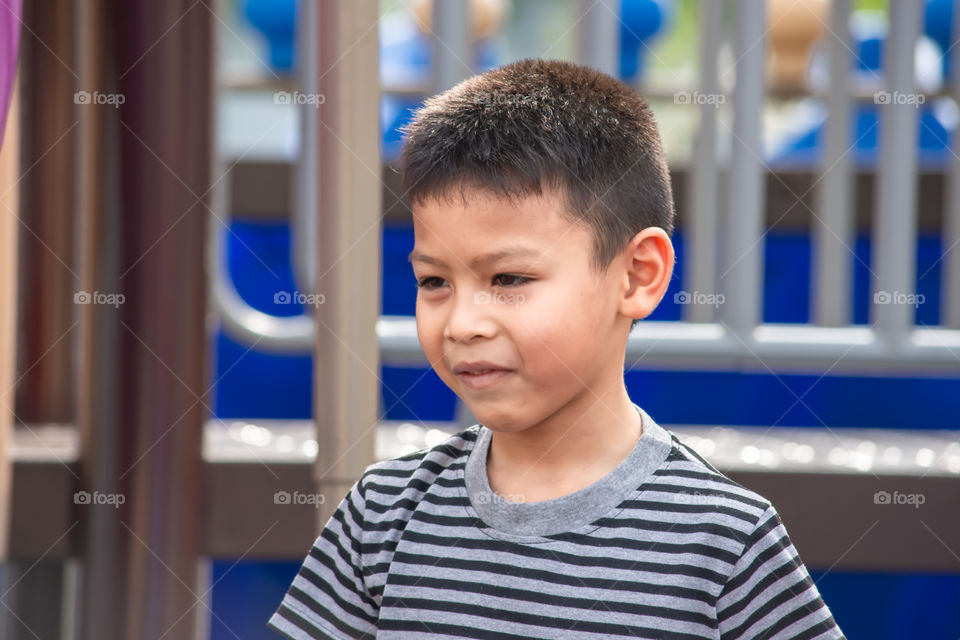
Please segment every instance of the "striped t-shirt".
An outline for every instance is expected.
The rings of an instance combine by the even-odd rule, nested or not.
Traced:
[[[492,492],[485,471],[491,431],[481,424],[465,429],[437,446],[368,466],[319,535],[268,626],[293,639],[575,639],[634,638],[678,640],[711,639],[832,639],[844,637],[818,592],[770,501],[725,477],[637,406],[644,431],[629,456],[603,479],[572,494],[541,502],[513,502]]]

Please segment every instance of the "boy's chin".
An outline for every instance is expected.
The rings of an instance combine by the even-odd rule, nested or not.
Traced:
[[[478,406],[474,407],[467,405],[471,410],[475,418],[475,422],[480,424],[495,432],[514,433],[523,431],[531,426],[529,422],[515,412],[510,410],[506,407],[499,408],[493,407],[482,407]]]

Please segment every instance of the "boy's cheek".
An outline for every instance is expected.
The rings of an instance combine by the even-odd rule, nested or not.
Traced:
[[[428,311],[421,311],[418,304],[416,316],[416,324],[418,339],[421,347],[431,363],[435,362],[442,354],[440,350],[442,343],[442,327],[437,327],[437,322]]]

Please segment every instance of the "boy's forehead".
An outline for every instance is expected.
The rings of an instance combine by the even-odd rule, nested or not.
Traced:
[[[520,204],[503,199],[497,206],[495,212],[485,211],[476,206],[436,202],[420,207],[414,206],[414,247],[408,257],[410,263],[448,267],[448,260],[475,269],[493,265],[501,261],[520,260],[542,264],[570,253],[587,254],[590,250],[592,237],[586,227],[555,210],[528,206],[535,203]]]
[[[505,259],[528,259],[539,260],[543,258],[544,253],[541,249],[520,244],[500,247],[494,250],[476,254],[469,257],[467,264],[470,268],[476,269],[487,265],[494,264]],[[428,264],[445,265],[444,261],[420,250],[415,247],[408,257],[409,262],[420,262]]]
[[[593,236],[587,223],[569,214],[565,200],[557,188],[545,188],[539,193],[509,197],[490,190],[471,186],[457,185],[441,193],[414,200],[412,204],[414,235],[414,249],[408,257],[410,262],[443,266],[450,260],[474,267],[512,258],[543,263],[551,258],[572,253],[587,255],[591,250]]]
[[[546,190],[542,193],[507,197],[487,190],[466,188],[452,190],[447,194],[428,197],[412,203],[415,236],[419,237],[430,234],[459,233],[469,230],[474,233],[481,232],[484,236],[513,235],[527,232],[538,235],[547,235],[551,233],[566,233],[569,226],[578,222],[566,212],[565,203],[557,192]]]

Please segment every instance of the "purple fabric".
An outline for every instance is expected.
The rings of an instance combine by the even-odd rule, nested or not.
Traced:
[[[22,0],[3,0],[0,4],[0,146],[2,144],[17,65],[21,18],[22,12]]]

